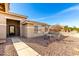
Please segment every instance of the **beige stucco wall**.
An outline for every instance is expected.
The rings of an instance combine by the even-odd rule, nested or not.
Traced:
[[[26,23],[28,24],[24,24],[23,27],[23,33],[24,35],[22,36],[29,38],[37,37],[40,36],[44,35],[45,31],[45,26],[42,26],[42,24],[32,23]],[[34,29],[35,27],[33,26],[41,26],[40,30],[39,28],[37,33],[36,31],[35,33]]]
[[[27,25],[23,25],[22,28],[23,37],[27,37]]]
[[[0,14],[0,39],[6,39],[6,18],[4,17],[5,16]]]

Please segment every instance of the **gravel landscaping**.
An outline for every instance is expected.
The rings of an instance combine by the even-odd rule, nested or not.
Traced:
[[[48,40],[43,38],[45,37],[43,36],[40,37],[32,38],[21,38],[22,41],[36,51],[41,55],[44,56],[73,56],[78,55],[79,57],[79,38],[77,37],[68,36],[64,36],[59,40],[54,40],[52,36],[51,40],[50,42],[48,38]],[[11,40],[12,39],[7,39],[7,42],[2,44],[0,44],[0,56],[18,56],[17,52],[16,51]]]
[[[15,49],[11,40],[12,39],[7,39],[7,42],[5,43],[1,43],[0,46],[0,56],[17,56],[17,53]]]
[[[68,36],[64,38],[62,39],[64,40],[56,41],[52,41],[52,42],[48,44],[47,45],[48,41],[43,39],[44,37],[42,37],[44,36],[35,38],[27,39],[22,39],[23,43],[24,42],[36,51],[41,55],[44,56],[70,56],[79,55],[79,49],[78,51],[79,47],[79,38],[72,37]]]

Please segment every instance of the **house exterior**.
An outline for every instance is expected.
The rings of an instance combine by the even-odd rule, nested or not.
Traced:
[[[41,36],[45,34],[44,33],[48,31],[48,24],[44,23],[42,23],[34,21],[33,21],[28,20],[24,22],[23,25],[23,36],[26,37],[30,38],[35,37]],[[26,31],[26,29],[27,29],[27,30]]]
[[[11,36],[15,36],[28,37],[36,37],[36,34],[40,34],[45,32],[47,28],[48,24],[37,22],[27,20],[27,16],[17,14],[10,12],[9,11],[10,7],[9,9],[9,4],[7,3],[0,3],[0,43],[5,42],[6,42],[7,37]],[[41,29],[38,29],[39,26]],[[33,34],[34,34],[34,35],[33,36]]]

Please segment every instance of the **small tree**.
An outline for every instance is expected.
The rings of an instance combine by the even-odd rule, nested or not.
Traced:
[[[73,31],[73,28],[72,27],[68,27],[69,30],[72,31]]]
[[[70,30],[69,29],[67,25],[65,26],[64,27],[65,32],[66,31]]]
[[[79,32],[79,28],[76,28],[76,31]]]
[[[73,30],[77,30],[77,29],[74,25]]]

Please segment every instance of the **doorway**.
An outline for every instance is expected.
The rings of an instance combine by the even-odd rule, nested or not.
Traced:
[[[11,36],[15,36],[15,26],[13,25],[9,25],[9,35]]]

